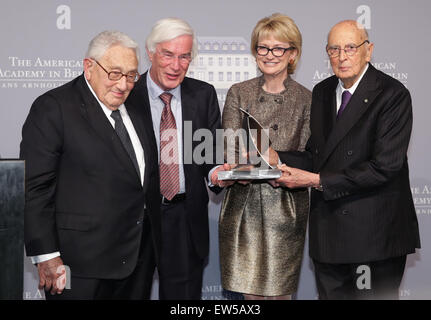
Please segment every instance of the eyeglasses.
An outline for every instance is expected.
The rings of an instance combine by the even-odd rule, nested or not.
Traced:
[[[285,53],[286,51],[295,49],[295,47],[287,47],[289,48],[277,47],[271,48],[271,49],[265,46],[256,46],[256,51],[258,55],[262,56],[266,56],[270,52],[276,57],[282,57]]]
[[[186,64],[190,63],[192,59],[191,54],[191,53],[184,54],[176,56],[172,53],[168,51],[157,51],[157,52],[161,57],[161,58],[167,62],[171,62],[176,58],[178,58],[180,63],[182,64]]]
[[[139,73],[135,72],[133,72],[126,74],[121,73],[123,72],[116,71],[112,71],[108,72],[98,61],[93,59],[107,74],[108,75],[108,79],[112,81],[117,81],[121,79],[124,75],[126,77],[126,81],[130,83],[132,83],[137,82],[140,76]]]
[[[344,51],[347,56],[352,56],[356,53],[358,48],[360,47],[364,44],[369,42],[370,41],[366,40],[364,42],[356,46],[357,45],[351,44],[347,45],[342,49],[339,47],[333,46],[335,47],[327,47],[327,52],[329,56],[329,57],[334,58],[339,56],[341,51],[342,50]]]

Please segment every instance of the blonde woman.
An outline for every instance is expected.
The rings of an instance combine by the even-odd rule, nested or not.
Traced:
[[[266,181],[254,181],[246,185],[236,183],[228,188],[223,202],[219,225],[219,241],[222,284],[224,289],[244,294],[245,299],[289,299],[297,289],[306,231],[308,208],[308,189],[291,190],[284,188],[275,188]],[[247,109],[265,128],[269,128],[269,134],[272,146],[276,151],[303,151],[309,136],[309,119],[311,99],[310,91],[289,77],[294,72],[301,55],[302,43],[302,36],[293,20],[286,15],[274,14],[259,21],[252,32],[251,49],[262,75],[256,78],[233,85],[228,92],[222,118],[224,129],[238,129],[242,127],[243,116],[238,107]]]

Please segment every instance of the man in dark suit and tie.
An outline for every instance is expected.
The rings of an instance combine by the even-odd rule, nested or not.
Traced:
[[[416,248],[420,248],[418,224],[411,193],[407,160],[407,152],[412,126],[412,108],[410,93],[400,82],[377,70],[370,64],[373,48],[365,29],[354,21],[342,21],[333,27],[328,36],[327,52],[335,75],[316,85],[313,90],[311,112],[311,135],[304,158],[312,160],[312,173],[283,165],[283,176],[276,182],[289,188],[312,187],[309,226],[309,252],[314,263],[319,299],[398,299],[398,290],[403,276],[407,254],[414,253]],[[294,167],[290,153],[279,153],[281,160]]]
[[[154,271],[160,248],[160,198],[157,153],[152,131],[145,123],[145,114],[135,106],[124,103],[139,77],[138,69],[139,49],[137,43],[123,33],[104,31],[91,40],[84,62],[84,73],[72,81],[37,98],[33,104],[22,129],[21,156],[26,162],[25,240],[27,254],[37,264],[40,278],[39,287],[46,289],[46,299],[149,299]],[[70,289],[63,290],[59,276],[62,265],[67,265],[71,275]]]
[[[197,45],[194,33],[188,23],[180,19],[168,18],[157,21],[146,41],[146,47],[151,66],[148,72],[142,75],[129,97],[127,102],[142,110],[146,126],[153,128],[152,143],[157,144],[159,148],[162,225],[162,246],[159,273],[160,278],[160,299],[200,299],[204,264],[209,248],[208,197],[206,179],[211,187],[224,185],[217,178],[217,173],[223,166],[215,169],[215,137],[216,129],[221,127],[220,114],[216,91],[213,86],[205,82],[185,77],[192,58],[196,55]],[[191,136],[199,129],[209,134],[214,143],[207,141],[212,145],[202,152],[194,152],[202,141],[196,141]]]

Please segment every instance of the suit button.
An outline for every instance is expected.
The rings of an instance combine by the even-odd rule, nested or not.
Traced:
[[[140,223],[139,219],[136,223],[137,223],[138,226]]]
[[[126,261],[122,261],[122,264],[125,265],[126,263]]]
[[[272,127],[273,130],[278,130],[278,125],[276,124],[275,123]]]
[[[348,215],[349,211],[345,209],[343,211],[342,209],[342,214],[346,215],[347,213]]]
[[[349,150],[347,153],[348,156],[351,156],[353,154],[353,150]]]
[[[261,103],[265,101],[264,97],[262,95],[259,99],[259,103],[260,101]]]

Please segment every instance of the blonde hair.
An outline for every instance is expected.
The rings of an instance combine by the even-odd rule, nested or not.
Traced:
[[[282,42],[287,42],[296,49],[297,55],[291,64],[289,61],[288,72],[290,74],[294,73],[302,51],[302,36],[295,22],[288,16],[279,13],[275,13],[270,16],[262,19],[258,22],[253,30],[251,38],[251,52],[255,58],[257,54],[256,49],[259,40],[271,36]]]

